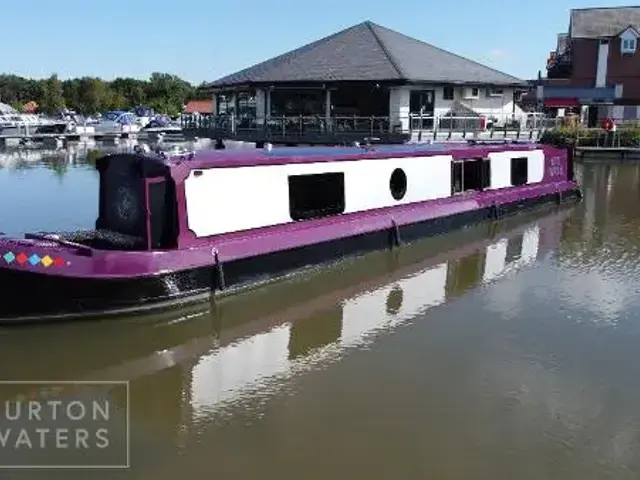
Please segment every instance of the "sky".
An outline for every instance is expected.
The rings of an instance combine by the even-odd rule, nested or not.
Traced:
[[[557,33],[568,30],[569,9],[602,6],[616,6],[615,2],[604,0],[594,3],[560,0],[538,0],[534,2],[519,2],[503,0],[480,1],[376,0],[326,0],[322,1],[252,0],[225,2],[218,0],[109,0],[100,2],[91,0],[30,0],[23,2],[3,2],[1,12],[3,40],[0,44],[0,72],[40,78],[56,73],[62,79],[81,76],[97,76],[108,80],[121,76],[147,78],[155,71],[175,74],[195,84],[213,80],[367,20],[435,45],[523,79],[536,78],[538,70],[544,69],[549,51],[555,48]]]

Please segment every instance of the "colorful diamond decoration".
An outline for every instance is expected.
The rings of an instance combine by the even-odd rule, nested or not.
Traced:
[[[28,262],[34,267],[41,263],[45,268],[54,267],[63,267],[69,264],[64,258],[55,256],[56,257],[46,254],[42,257],[34,252],[29,256],[23,252],[16,254],[10,251],[4,253],[0,258],[4,260],[8,265],[14,262],[14,261],[21,265],[22,265]]]

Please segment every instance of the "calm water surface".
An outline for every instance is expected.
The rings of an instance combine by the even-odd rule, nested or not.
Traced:
[[[546,210],[410,245],[395,253],[376,253],[195,310],[167,313],[158,317],[0,330],[0,380],[129,380],[131,387],[131,470],[91,473],[91,478],[198,479],[225,478],[321,479],[332,478],[419,479],[619,479],[640,477],[640,208],[640,164],[597,164],[581,167],[578,172],[585,191],[584,202],[573,208]],[[97,211],[97,174],[81,160],[87,152],[78,151],[70,157],[0,156],[0,231],[13,232],[91,227]],[[7,472],[1,478],[87,478],[87,472]]]

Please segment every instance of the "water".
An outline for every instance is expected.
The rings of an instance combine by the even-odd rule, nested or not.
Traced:
[[[131,469],[96,473],[95,478],[228,478],[319,479],[334,478],[533,479],[638,478],[640,474],[640,349],[640,210],[640,164],[596,164],[578,168],[586,198],[576,208],[544,211],[422,242],[393,253],[376,253],[240,296],[201,309],[167,313],[157,317],[0,330],[0,380],[128,380],[130,384],[131,430]],[[0,170],[0,230],[14,233],[44,229],[90,227],[95,218],[97,175],[84,164],[48,160],[17,169],[9,164]],[[7,471],[3,478],[86,478],[87,472]]]

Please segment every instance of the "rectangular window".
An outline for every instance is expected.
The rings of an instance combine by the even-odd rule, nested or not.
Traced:
[[[623,119],[626,120],[636,120],[637,118],[637,113],[638,109],[637,106],[633,105],[631,106],[624,106],[623,109]]]
[[[216,111],[218,115],[228,114],[232,114],[235,110],[235,106],[233,100],[232,94],[219,94],[216,96],[217,102],[217,107]]]
[[[333,173],[313,174],[289,176],[288,180],[289,188],[289,197],[290,217],[296,221],[342,214],[345,209],[345,191],[344,172]]]
[[[528,157],[518,157],[516,158],[511,158],[511,185],[516,186],[525,185],[528,180]]]
[[[443,100],[454,100],[454,87],[452,86],[444,86],[443,91]]]
[[[434,90],[415,90],[410,92],[410,113],[413,114],[433,115],[434,109]]]
[[[239,116],[252,117],[256,117],[256,96],[254,91],[249,91],[247,92],[239,92],[237,95],[237,105],[238,109],[237,113]]]
[[[621,47],[622,53],[631,53],[635,52],[636,48],[636,40],[631,38],[629,39],[622,39],[621,42]]]
[[[451,196],[463,192],[463,162],[452,162],[451,169],[452,174],[451,185]]]
[[[488,96],[493,97],[502,97],[504,94],[504,90],[501,88],[492,88],[488,89]]]
[[[487,158],[488,159],[483,159],[482,164],[482,178],[483,182],[482,187],[484,189],[490,188],[491,184],[491,161]]]
[[[481,191],[490,186],[490,161],[487,159],[471,159],[460,162],[452,162],[452,195],[468,191]]]

